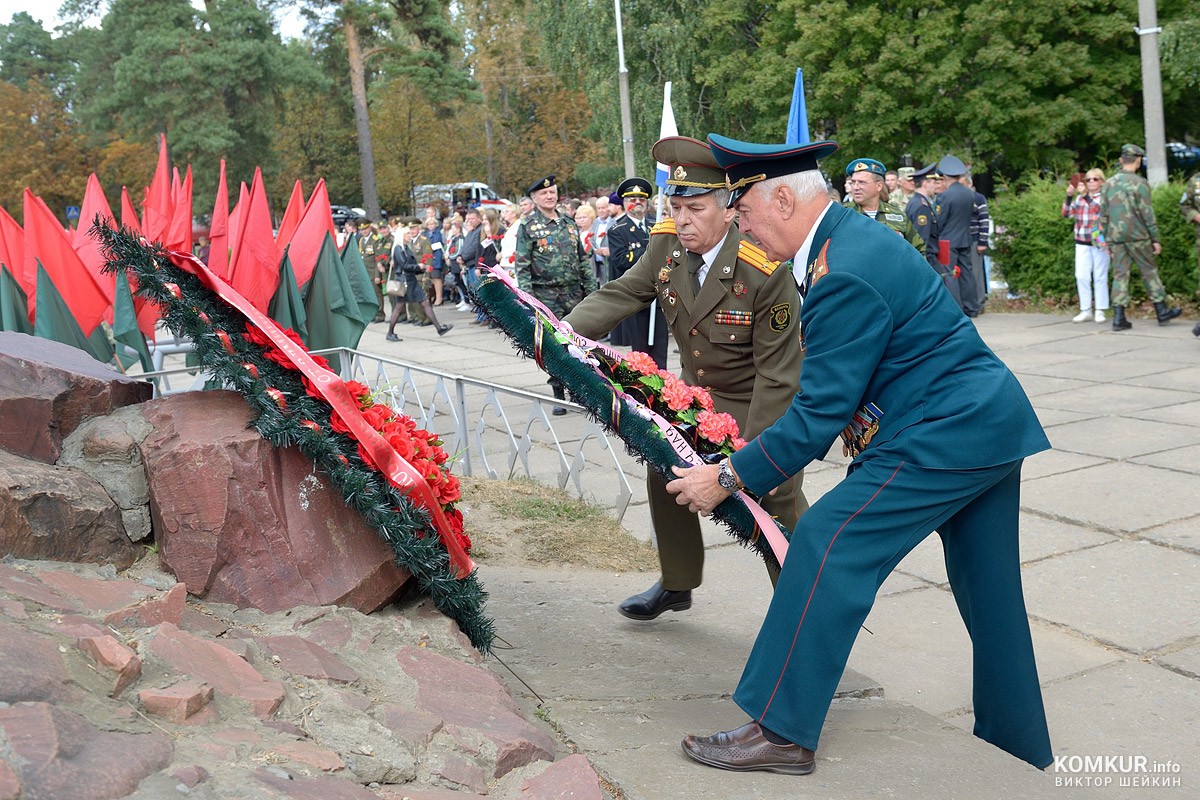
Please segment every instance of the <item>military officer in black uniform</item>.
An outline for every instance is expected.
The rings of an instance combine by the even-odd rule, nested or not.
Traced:
[[[971,268],[971,250],[975,245],[971,230],[971,222],[975,206],[974,192],[958,181],[967,171],[965,164],[957,156],[947,155],[938,162],[938,170],[946,179],[944,187],[938,196],[935,206],[939,229],[939,247],[949,249],[949,269],[957,277],[959,306],[967,316],[973,318],[981,311],[974,278]]]
[[[626,273],[643,255],[650,240],[650,226],[646,223],[647,201],[652,190],[650,182],[640,177],[633,177],[622,182],[617,189],[625,211],[608,229],[609,263],[610,280],[616,280]],[[667,324],[661,308],[656,304],[637,312],[617,325],[612,331],[611,342],[617,345],[628,345],[634,350],[649,353],[661,369],[666,369]],[[653,313],[654,333],[652,344],[649,337]]]

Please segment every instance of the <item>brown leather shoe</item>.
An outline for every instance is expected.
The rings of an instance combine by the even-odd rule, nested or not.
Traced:
[[[687,736],[682,743],[683,751],[695,761],[722,769],[736,771],[767,771],[785,774],[802,775],[811,773],[814,769],[815,755],[813,751],[795,744],[777,745],[767,741],[758,722],[751,722],[734,730],[703,737]]]

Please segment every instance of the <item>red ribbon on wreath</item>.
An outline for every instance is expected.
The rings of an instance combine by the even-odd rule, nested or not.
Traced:
[[[415,467],[400,456],[395,450],[365,419],[357,401],[353,398],[339,376],[318,364],[306,350],[286,335],[276,322],[265,315],[193,255],[167,250],[171,263],[200,279],[202,283],[261,330],[291,362],[291,366],[303,374],[317,389],[323,398],[350,428],[351,434],[370,455],[381,473],[416,504],[428,511],[457,577],[464,578],[474,570],[474,563],[454,533],[447,517],[427,481]]]

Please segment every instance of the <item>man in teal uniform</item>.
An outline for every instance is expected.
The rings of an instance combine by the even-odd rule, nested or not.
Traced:
[[[733,731],[683,740],[684,751],[696,761],[723,769],[810,773],[822,725],[857,632],[885,578],[911,549],[935,529],[942,539],[950,586],[973,643],[975,734],[1041,769],[1053,761],[1021,585],[1018,543],[1020,469],[1023,459],[1050,446],[1017,379],[984,343],[919,253],[889,230],[829,201],[816,161],[837,149],[832,141],[798,145],[757,145],[709,135],[713,155],[725,168],[742,231],[757,238],[769,259],[793,259],[801,287],[801,330],[806,352],[802,387],[785,416],[724,462],[681,470],[667,488],[691,509],[707,513],[741,485],[760,495],[826,452],[839,434],[852,461],[844,479],[800,517],[769,609],[733,698],[754,720]]]

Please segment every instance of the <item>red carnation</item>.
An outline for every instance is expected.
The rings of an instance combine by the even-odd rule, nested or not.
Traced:
[[[385,424],[391,420],[393,413],[390,408],[380,405],[374,405],[362,411],[362,415],[369,425],[377,431],[381,429]]]
[[[334,432],[350,435],[352,431],[339,414],[335,411],[331,411],[330,418],[330,427]]]

